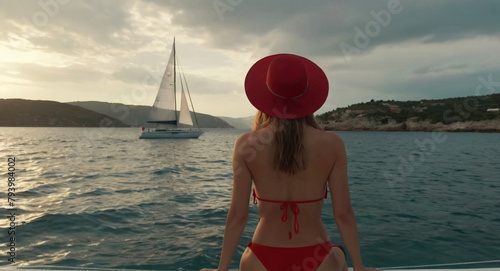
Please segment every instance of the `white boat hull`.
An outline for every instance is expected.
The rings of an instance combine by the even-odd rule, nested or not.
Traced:
[[[202,133],[203,135],[203,131],[197,130],[189,130],[174,129],[170,130],[146,130],[141,134],[140,139],[197,139]]]

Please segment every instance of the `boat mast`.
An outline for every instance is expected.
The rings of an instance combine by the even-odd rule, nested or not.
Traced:
[[[175,36],[173,42],[173,46],[174,64],[174,113],[176,121],[176,127],[178,124],[177,110],[176,103],[176,68],[176,59],[175,42]]]

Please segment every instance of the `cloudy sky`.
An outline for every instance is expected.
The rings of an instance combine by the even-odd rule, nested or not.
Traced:
[[[381,99],[412,100],[443,98],[474,95],[481,76],[500,82],[500,1],[496,0],[400,0],[322,0],[314,1],[282,0],[30,0],[0,0],[0,98],[17,98],[62,101],[101,101],[140,105],[152,105],[175,37],[179,60],[186,74],[196,111],[218,116],[244,117],[256,113],[244,94],[243,82],[247,71],[254,62],[266,55],[285,52],[305,56],[323,68],[330,81],[330,96],[319,113],[355,103]]]

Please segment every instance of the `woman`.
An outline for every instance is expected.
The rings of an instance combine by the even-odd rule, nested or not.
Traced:
[[[249,204],[249,196],[253,194],[254,203],[258,203],[260,219],[252,239],[241,258],[240,267],[241,271],[276,270],[348,270],[342,246],[331,244],[326,230],[321,220],[323,198],[327,196],[327,187],[332,198],[334,217],[344,242],[349,252],[355,271],[366,269],[361,260],[355,216],[351,205],[348,187],[346,151],[342,139],[334,133],[326,132],[319,127],[312,114],[324,103],[328,94],[328,81],[323,71],[314,63],[303,57],[287,54],[267,56],[254,64],[248,73],[245,82],[246,94],[252,104],[259,110],[254,122],[254,130],[239,137],[235,144],[233,156],[233,168],[234,176],[232,198],[227,218],[221,256],[218,270],[227,270],[247,221]],[[252,180],[255,187],[252,192]]]

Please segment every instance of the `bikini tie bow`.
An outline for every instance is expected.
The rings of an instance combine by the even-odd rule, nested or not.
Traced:
[[[281,204],[280,209],[283,210],[283,214],[281,220],[283,221],[281,222],[286,222],[288,217],[287,216],[288,211],[288,207],[289,205],[292,212],[294,215],[294,230],[296,234],[299,232],[298,214],[300,213],[299,207],[295,204],[297,203],[289,202],[285,202]],[[292,236],[292,232],[289,232],[289,238],[290,240]]]

